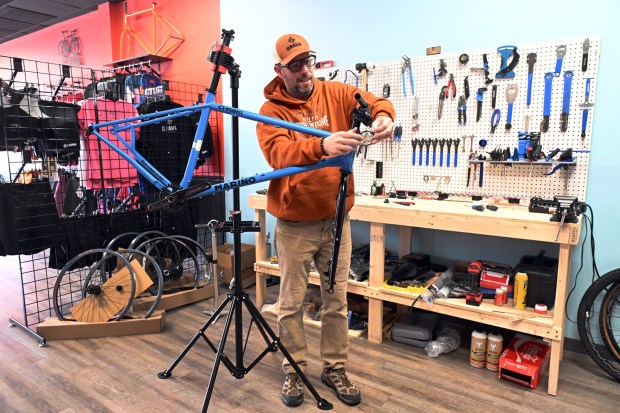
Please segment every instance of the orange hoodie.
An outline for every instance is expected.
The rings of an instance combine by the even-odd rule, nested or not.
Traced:
[[[353,95],[360,93],[372,109],[371,115],[374,120],[380,114],[395,119],[395,112],[392,103],[386,99],[376,97],[353,86],[338,82],[324,82],[314,79],[314,86],[311,96],[307,101],[294,98],[285,93],[285,83],[276,76],[264,89],[264,94],[267,100],[260,109],[261,114],[287,121],[332,132],[350,130],[352,121],[351,116],[357,103]],[[329,218],[335,215],[340,173],[338,167],[330,167],[277,179],[271,180],[268,188],[267,211],[277,218],[293,221],[309,221]],[[269,165],[275,169],[315,163],[324,157],[320,147],[320,138],[264,124],[257,123],[257,134],[260,146]],[[346,210],[350,211],[354,202],[354,183],[351,175],[349,182]]]

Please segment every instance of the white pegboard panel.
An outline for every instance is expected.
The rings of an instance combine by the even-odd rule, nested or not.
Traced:
[[[566,194],[585,200],[589,157],[589,152],[574,153],[574,164],[549,175],[555,164],[523,161],[515,164],[500,164],[485,162],[483,185],[479,186],[480,165],[470,164],[468,158],[496,148],[510,148],[511,153],[518,145],[518,132],[525,131],[526,116],[530,117],[529,132],[539,132],[543,117],[545,73],[555,72],[558,46],[565,45],[566,49],[559,77],[553,77],[549,130],[540,134],[543,152],[548,153],[557,148],[589,151],[592,137],[591,131],[594,107],[590,107],[585,138],[581,138],[582,109],[578,106],[585,101],[586,78],[592,78],[589,103],[595,103],[600,47],[600,35],[591,35],[515,46],[520,57],[512,79],[495,78],[501,67],[501,55],[497,50],[501,45],[493,48],[438,55],[416,57],[405,53],[400,59],[378,62],[365,62],[368,69],[368,90],[378,96],[382,95],[384,85],[389,83],[391,100],[397,112],[395,123],[403,128],[401,142],[383,142],[368,148],[366,159],[358,157],[354,166],[357,191],[369,192],[372,183],[383,184],[388,191],[394,186],[400,190],[525,198],[537,196],[546,198]],[[439,166],[439,145],[433,166],[433,150],[429,149],[429,162],[426,166],[426,150],[419,163],[420,146],[416,148],[415,165],[412,165],[412,143],[414,139],[459,140],[458,165],[454,166],[455,146],[451,146],[450,167],[444,147],[443,166]],[[362,75],[352,65],[316,70],[315,76],[361,86]],[[563,102],[564,74],[568,69],[573,72],[567,132],[560,132],[560,117]],[[482,71],[471,70],[483,68],[483,54],[487,54],[489,75],[493,81],[483,95],[482,113],[480,121],[476,123],[476,91],[485,86],[485,77]],[[457,101],[464,92],[463,82],[466,76],[469,81],[470,96],[467,101],[467,124],[458,125]],[[441,120],[437,117],[439,97],[442,87],[447,85],[450,74],[454,77],[457,97],[444,99]],[[518,92],[512,111],[512,129],[505,130],[507,113],[506,86],[517,84]],[[496,108],[501,111],[501,117],[495,133],[491,134],[491,92],[493,85],[497,85]],[[534,66],[530,106],[526,105],[528,74],[527,55],[536,52],[536,62]],[[405,82],[403,91],[403,65],[405,55],[410,58],[415,92],[412,96],[408,71],[404,72]],[[587,38],[590,44],[587,71],[582,71],[583,42]],[[439,73],[440,59],[444,60],[448,74],[435,80],[434,73]],[[376,179],[376,161],[383,161],[383,179]],[[459,63],[459,56],[466,53],[470,60],[465,64]],[[468,168],[472,165],[471,182],[467,187]],[[418,111],[417,120],[413,118],[416,99]],[[477,144],[483,139],[488,142],[484,149]]]

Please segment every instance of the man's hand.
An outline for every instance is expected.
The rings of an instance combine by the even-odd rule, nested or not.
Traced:
[[[376,143],[384,139],[391,137],[394,126],[393,120],[386,116],[378,116],[373,122],[371,130],[374,134],[370,144]]]
[[[353,151],[359,146],[363,138],[362,135],[358,134],[356,129],[351,129],[353,130],[337,132],[323,139],[323,147],[325,152],[330,156],[335,156],[344,155]]]

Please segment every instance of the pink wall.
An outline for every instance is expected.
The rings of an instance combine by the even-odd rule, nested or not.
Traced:
[[[95,11],[5,43],[0,44],[0,55],[88,68],[101,69],[108,68],[111,63],[130,56],[121,55],[120,42],[124,19],[124,3],[104,3]],[[211,45],[221,38],[219,0],[157,0],[156,10],[183,34],[185,40],[167,56],[173,60],[152,66],[167,80],[198,85],[209,86],[212,76],[211,65],[206,59]],[[152,43],[152,20],[150,12],[129,19],[129,24],[134,31],[149,47]],[[58,44],[63,38],[62,31],[69,31],[77,28],[76,36],[81,40],[81,53],[77,56],[62,57],[58,51]],[[151,9],[152,0],[127,0],[127,13]],[[166,32],[161,24],[156,24],[157,38],[156,49],[164,39]],[[148,54],[137,42],[132,42],[133,57]],[[220,113],[217,121],[220,143],[223,136],[223,121]],[[220,144],[220,160],[224,159],[223,154],[224,145]],[[221,89],[218,93],[218,100],[221,101]],[[223,172],[223,161],[221,167]]]

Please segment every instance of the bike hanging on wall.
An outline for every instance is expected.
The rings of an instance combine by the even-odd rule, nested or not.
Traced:
[[[340,176],[332,242],[332,256],[326,272],[322,278],[328,292],[333,292],[345,211],[348,184],[356,154],[352,151],[346,155],[322,159],[314,164],[288,167],[240,179],[238,169],[238,117],[322,138],[330,136],[331,132],[304,126],[236,108],[239,72],[239,65],[235,63],[229,46],[234,34],[233,30],[222,30],[222,40],[212,48],[209,57],[214,73],[204,104],[168,110],[145,115],[89,125],[89,130],[136,169],[143,177],[161,191],[161,199],[148,206],[149,210],[180,208],[188,200],[230,190],[234,191],[234,209],[231,222],[219,226],[218,232],[231,232],[234,236],[235,260],[240,260],[241,233],[247,231],[255,232],[261,229],[255,224],[241,221],[238,188],[271,180],[328,167],[340,167]],[[251,370],[268,352],[280,349],[316,399],[320,409],[329,411],[333,406],[329,402],[321,398],[259,312],[242,290],[240,271],[240,262],[235,262],[235,289],[212,315],[168,369],[158,374],[159,378],[167,378],[192,346],[202,337],[215,353],[216,357],[202,411],[207,410],[220,362],[228,368],[232,375],[239,379]],[[137,128],[192,114],[200,113],[197,129],[181,183],[173,183],[144,158],[135,148]],[[192,185],[192,178],[211,111],[219,112],[233,116],[233,179],[221,183]],[[247,368],[243,364],[243,344],[241,335],[236,334],[236,364],[224,354],[225,342],[234,313],[236,331],[240,332],[242,327],[241,304],[245,304],[268,346]],[[228,304],[230,308],[219,347],[215,346],[204,333]],[[221,74],[230,73],[233,106],[221,105],[215,101]],[[358,93],[355,97],[359,105],[352,113],[352,127],[370,126],[372,120],[369,114],[368,105]],[[100,133],[104,129],[113,134],[124,148],[119,147]],[[368,145],[373,133],[369,131],[363,133],[363,145]],[[124,131],[130,131],[129,142],[119,135]]]

